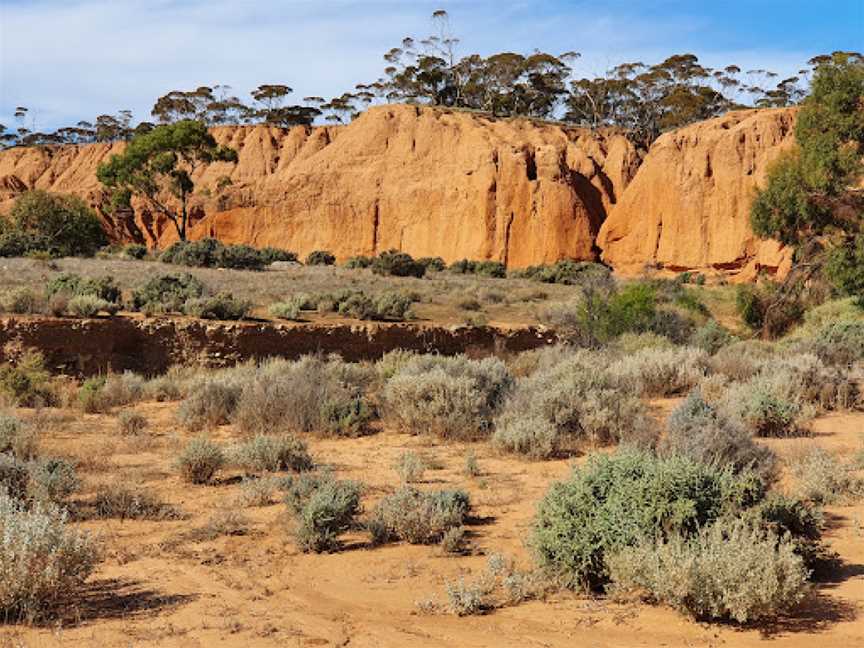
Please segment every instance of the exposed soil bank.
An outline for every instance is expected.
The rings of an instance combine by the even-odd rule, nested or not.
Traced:
[[[557,340],[553,332],[535,328],[499,329],[492,327],[441,328],[412,323],[351,324],[323,326],[319,324],[286,324],[266,322],[220,322],[166,318],[144,319],[119,316],[105,319],[76,319],[33,317],[0,317],[0,361],[14,360],[29,348],[41,352],[51,370],[63,373],[89,375],[109,371],[131,370],[147,374],[161,373],[174,364],[198,364],[206,366],[224,366],[247,360],[274,356],[292,359],[311,353],[338,354],[348,361],[373,360],[392,350],[399,349],[453,355],[463,353],[473,357],[514,353],[552,344]]]

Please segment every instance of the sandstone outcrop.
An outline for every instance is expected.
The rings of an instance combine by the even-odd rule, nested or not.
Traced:
[[[304,255],[314,249],[331,249],[339,258],[397,248],[416,256],[440,256],[449,262],[461,258],[501,260],[513,268],[565,259],[595,260],[600,256],[617,270],[633,274],[651,266],[672,270],[713,269],[745,276],[760,267],[782,272],[789,255],[774,242],[758,242],[750,231],[747,213],[753,187],[764,177],[766,165],[792,142],[793,110],[738,111],[661,136],[645,157],[623,135],[609,131],[598,132],[527,120],[495,120],[479,114],[400,105],[374,107],[347,126],[282,129],[259,126],[218,127],[212,131],[217,140],[238,150],[238,163],[215,163],[196,171],[197,195],[191,207],[191,237],[215,236],[226,242],[281,246]],[[110,214],[101,209],[106,200],[95,174],[97,165],[124,147],[123,143],[18,149],[0,152],[0,212],[20,193],[32,188],[79,194],[99,210],[113,239],[164,247],[176,238],[171,224],[136,202],[130,212]]]
[[[738,111],[662,135],[652,146],[639,170],[602,226],[597,241],[603,260],[623,274],[639,274],[648,266],[675,271],[694,269],[715,269],[738,275],[740,279],[751,279],[759,269],[784,275],[791,260],[790,251],[773,241],[762,241],[753,236],[749,223],[749,208],[755,188],[764,181],[767,167],[781,152],[794,144],[794,111],[789,109]]]

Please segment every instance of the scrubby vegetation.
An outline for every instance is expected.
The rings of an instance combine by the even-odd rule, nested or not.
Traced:
[[[160,255],[160,260],[166,263],[195,267],[212,267],[245,270],[262,270],[268,265],[276,261],[289,262],[297,262],[297,253],[273,248],[257,249],[247,245],[224,244],[214,238],[204,238],[196,241],[180,241],[173,244]]]

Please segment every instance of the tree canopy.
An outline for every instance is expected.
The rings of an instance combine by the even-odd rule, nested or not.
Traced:
[[[145,200],[154,209],[174,223],[179,239],[185,241],[188,221],[188,200],[194,191],[193,172],[197,166],[218,161],[237,161],[236,151],[227,147],[219,146],[204,124],[193,120],[183,120],[175,123],[157,126],[148,132],[135,136],[122,154],[112,156],[109,161],[100,165],[97,170],[97,177],[111,194],[111,203],[114,208],[128,208],[132,197],[137,196]]]

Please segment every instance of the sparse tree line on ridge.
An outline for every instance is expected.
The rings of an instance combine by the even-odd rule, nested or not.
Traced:
[[[294,89],[284,84],[262,84],[250,93],[252,104],[246,102],[225,85],[202,86],[191,90],[173,90],[157,99],[151,111],[152,120],[133,125],[132,111],[100,115],[93,121],[84,121],[46,133],[37,131],[35,113],[25,106],[15,108],[15,126],[0,125],[0,147],[122,141],[150,131],[157,125],[192,120],[208,125],[266,124],[283,128],[312,124],[318,119],[337,124],[347,123],[373,104],[405,102],[481,111],[499,117],[521,117],[552,119],[587,127],[617,127],[625,130],[638,144],[648,146],[661,132],[744,107],[778,107],[795,105],[805,97],[812,70],[832,59],[827,55],[815,57],[794,76],[780,79],[776,73],[763,69],[745,70],[734,64],[715,69],[702,65],[694,54],[676,54],[659,63],[628,62],[615,66],[598,76],[580,78],[573,66],[581,55],[573,51],[555,55],[537,50],[527,55],[507,51],[486,56],[457,54],[461,39],[454,37],[446,11],[433,13],[434,34],[420,41],[407,37],[384,55],[386,66],[381,77],[328,100],[319,96],[305,96],[300,105],[289,102]]]

